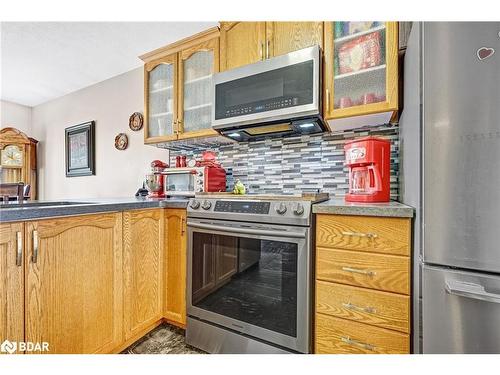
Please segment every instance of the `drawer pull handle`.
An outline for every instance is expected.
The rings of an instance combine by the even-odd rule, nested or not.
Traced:
[[[361,274],[369,276],[375,276],[376,274],[376,272],[370,270],[366,270],[349,267],[342,267],[341,269],[344,271],[348,272]]]
[[[354,232],[343,231],[342,234],[342,235],[346,236],[359,237],[364,237],[372,239],[378,237],[377,234],[372,233],[368,233]]]
[[[39,247],[38,240],[38,233],[35,229],[32,233],[33,247],[32,259],[32,263],[37,263]]]
[[[16,234],[17,249],[16,254],[16,266],[20,266],[22,265],[23,251],[23,245],[22,232],[18,231]]]
[[[347,309],[352,310],[359,311],[371,314],[376,314],[376,309],[372,307],[359,307],[349,302],[347,303],[342,303],[342,306]]]
[[[351,339],[348,335],[347,337],[341,336],[341,341],[347,344],[352,346],[356,346],[361,347],[367,350],[373,351],[375,350],[375,346],[355,340]]]

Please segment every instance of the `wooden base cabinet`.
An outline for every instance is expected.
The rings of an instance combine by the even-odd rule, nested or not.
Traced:
[[[14,342],[24,341],[24,259],[23,255],[24,251],[24,229],[22,223],[8,223],[0,225],[0,344],[7,340]]]
[[[69,353],[82,354],[119,352],[146,334],[165,320],[180,327],[186,327],[186,210],[159,208],[48,219],[22,223],[0,223],[0,342],[7,340],[49,344],[49,353]],[[234,267],[232,258],[223,254],[221,280],[229,275]]]
[[[315,326],[314,344],[316,353],[336,354],[341,353],[402,354],[410,352],[411,317],[410,313],[411,261],[410,255],[411,243],[411,219],[405,218],[372,217],[317,214],[316,251],[316,277]]]
[[[123,213],[123,259],[124,281],[124,324],[125,340],[130,339],[163,318],[163,304],[164,282],[163,278],[164,244],[164,209],[150,209],[148,210],[139,210],[127,211]]]
[[[166,240],[164,269],[165,281],[164,316],[168,321],[181,327],[185,327],[186,321],[186,266],[187,262],[186,258],[187,246],[186,221],[186,209],[165,209],[165,220]]]
[[[117,213],[102,214],[43,220],[25,223],[27,248],[25,259],[27,267],[25,287],[26,291],[25,340],[33,342],[49,342],[49,353],[109,353],[122,342],[123,303],[122,298],[122,213]]]

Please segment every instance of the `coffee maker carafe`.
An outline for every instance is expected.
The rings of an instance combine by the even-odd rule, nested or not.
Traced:
[[[368,137],[353,141],[347,142],[344,147],[346,158],[346,164],[349,169],[349,190],[345,197],[346,201],[353,202],[388,202],[390,199],[390,143],[388,140],[372,137]]]

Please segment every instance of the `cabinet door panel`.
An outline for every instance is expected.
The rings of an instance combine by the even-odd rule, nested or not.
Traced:
[[[410,348],[409,341],[409,335],[394,331],[376,327],[369,325],[329,316],[321,314],[317,314],[316,318],[315,352],[319,354],[409,354]]]
[[[123,219],[124,253],[123,257],[124,271],[124,319],[125,339],[128,339],[156,322],[162,318],[163,284],[163,261],[164,233],[163,210],[158,208],[153,210],[137,210],[124,212]]]
[[[145,65],[145,119],[146,123],[145,130],[145,139],[146,143],[161,140],[171,140],[176,138],[177,127],[177,97],[176,93],[177,87],[177,53],[149,63]]]
[[[323,22],[267,22],[266,32],[268,44],[266,47],[270,51],[265,53],[270,57],[281,55],[304,48],[315,45],[319,45],[323,49]]]
[[[24,260],[22,257],[24,249],[23,242],[24,238],[23,223],[15,223],[9,224],[0,224],[0,344],[6,340],[16,342],[24,340]],[[20,250],[21,257],[18,256]]]
[[[221,44],[221,71],[227,70],[259,61],[265,58],[265,22],[221,22],[221,34],[220,38]]]
[[[325,119],[339,118],[395,111],[398,107],[398,37],[397,22],[326,22],[325,27]]]
[[[108,353],[122,342],[123,301],[122,296],[122,215],[114,213],[43,220],[26,224],[28,244],[27,259],[26,290],[26,340],[34,342],[49,342],[50,353]]]
[[[185,138],[198,137],[217,134],[211,128],[212,98],[212,82],[213,74],[219,71],[219,38],[217,37],[184,50],[180,52],[179,67],[179,131],[180,129],[179,138]]]
[[[166,281],[164,305],[164,316],[171,322],[179,325],[184,326],[186,322],[186,209],[166,209],[165,216],[165,223],[167,243],[165,250],[166,257],[165,262],[165,275]]]

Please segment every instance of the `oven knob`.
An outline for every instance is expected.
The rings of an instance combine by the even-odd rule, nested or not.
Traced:
[[[304,212],[304,208],[302,204],[301,203],[297,203],[294,208],[293,211],[295,215],[299,216],[303,214]]]
[[[202,173],[201,171],[196,174],[201,177],[202,175],[203,177],[203,171]]]
[[[282,215],[286,213],[287,209],[286,205],[283,202],[279,204],[276,208],[277,209],[275,209],[278,214]]]
[[[201,206],[204,210],[206,210],[210,209],[212,205],[210,201],[207,200],[203,201],[203,202]]]
[[[198,209],[200,206],[200,202],[196,200],[192,200],[190,204],[190,207],[193,209]]]

